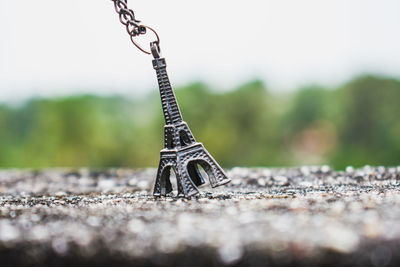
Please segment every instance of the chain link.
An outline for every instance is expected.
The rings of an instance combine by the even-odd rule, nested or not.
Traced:
[[[150,52],[144,49],[136,42],[135,42],[134,38],[140,35],[146,34],[147,29],[151,30],[155,35],[157,39],[156,43],[159,43],[159,37],[157,33],[152,28],[138,23],[142,22],[136,19],[133,10],[129,9],[127,4],[127,0],[112,0],[114,3],[115,10],[119,15],[119,19],[121,23],[125,26],[128,33],[133,44],[142,51],[147,54],[150,54]]]
[[[136,19],[133,10],[129,9],[127,5],[127,0],[111,0],[114,2],[114,6],[116,11],[119,15],[119,19],[121,23],[125,26],[127,31],[130,36],[135,37],[141,34],[145,34],[146,32],[146,28],[139,24],[141,21]]]

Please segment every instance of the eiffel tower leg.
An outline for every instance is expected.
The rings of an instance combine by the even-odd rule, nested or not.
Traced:
[[[227,177],[226,179],[226,175],[223,170],[217,167],[215,167],[213,168],[208,162],[204,161],[200,161],[199,163],[207,174],[208,175],[211,187],[213,187],[214,188],[227,183],[230,181]]]
[[[216,178],[214,174],[213,170],[209,164],[207,162],[203,161],[199,161],[199,163],[207,174],[208,177],[210,182],[211,187],[213,188],[218,186],[217,183]]]
[[[178,193],[177,195],[179,198],[184,197],[185,197],[185,194],[184,193],[182,179],[179,173],[178,174],[178,169],[176,165],[173,166],[173,167],[176,178],[177,185],[177,189]]]
[[[209,177],[210,183],[213,188],[219,186],[223,185],[230,182],[230,180],[227,176],[224,171],[219,165],[216,161],[208,152],[204,147],[204,156],[203,154],[204,159],[199,162]]]
[[[193,183],[186,167],[186,165],[184,166],[178,162],[175,168],[176,168],[175,174],[176,174],[177,181],[178,187],[178,196],[190,197],[199,193],[199,192],[195,184]]]
[[[169,160],[161,158],[160,161],[157,173],[156,182],[155,182],[153,195],[156,196],[165,196],[169,193],[172,192],[172,186],[170,180],[170,172],[171,166],[168,164]]]

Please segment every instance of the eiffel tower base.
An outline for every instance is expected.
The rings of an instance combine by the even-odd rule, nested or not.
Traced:
[[[205,181],[198,169],[197,164],[201,166],[207,174],[211,185],[213,188],[230,182],[223,170],[208,152],[201,143],[196,142],[191,145],[183,148],[168,149],[168,148],[161,150],[160,155],[160,160],[153,195],[156,196],[165,196],[172,191],[172,186],[170,180],[170,174],[171,168],[174,170],[177,182],[178,197],[184,197],[188,198],[199,193],[197,187],[205,183]]]

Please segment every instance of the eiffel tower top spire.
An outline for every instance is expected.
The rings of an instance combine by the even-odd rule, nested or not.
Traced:
[[[166,68],[166,63],[165,58],[161,58],[159,50],[157,43],[151,43],[151,50],[154,57],[153,64],[153,68],[156,70],[160,93],[163,112],[165,118],[166,124],[178,124],[183,121],[181,113],[173,90],[170,83],[167,73]]]

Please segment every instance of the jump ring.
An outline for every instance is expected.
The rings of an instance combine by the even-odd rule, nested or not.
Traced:
[[[132,42],[138,49],[147,54],[151,54],[151,51],[148,51],[146,50],[141,46],[134,40],[135,36],[131,35],[130,37]],[[160,39],[156,31],[150,27],[144,25],[140,25],[141,27],[145,27],[145,28],[150,30],[151,31],[155,34],[157,40],[155,41],[159,44],[160,43]]]

